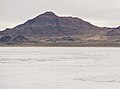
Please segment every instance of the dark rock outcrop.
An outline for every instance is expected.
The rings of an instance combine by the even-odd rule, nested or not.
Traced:
[[[14,37],[12,41],[12,42],[19,43],[28,41],[28,39],[23,36],[19,35],[19,36]]]
[[[0,38],[0,42],[5,43],[9,42],[13,39],[12,38],[11,36],[5,36]]]

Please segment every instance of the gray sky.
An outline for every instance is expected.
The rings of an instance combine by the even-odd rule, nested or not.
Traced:
[[[27,20],[36,16],[44,12],[48,11],[52,11],[56,13],[57,15],[64,16],[76,16],[90,22],[95,25],[100,26],[107,26],[111,27],[115,26],[115,27],[120,25],[120,0],[0,0],[0,28],[1,30],[7,28],[13,27],[21,23],[23,23]]]

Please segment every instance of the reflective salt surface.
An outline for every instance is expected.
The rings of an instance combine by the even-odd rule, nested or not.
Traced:
[[[120,48],[68,48],[61,47],[57,48],[36,48],[32,47],[34,48],[27,47],[29,48],[21,47],[15,47],[11,48],[0,48],[0,89],[120,89]]]

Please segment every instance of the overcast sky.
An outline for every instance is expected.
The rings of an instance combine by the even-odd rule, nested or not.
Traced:
[[[63,16],[76,16],[83,19],[84,20],[88,21],[95,25],[100,26],[107,26],[111,27],[115,26],[115,27],[120,25],[120,0],[0,0],[0,28],[1,30],[7,28],[13,27],[21,23],[23,23],[27,20],[36,16],[47,11],[52,11],[58,15]]]

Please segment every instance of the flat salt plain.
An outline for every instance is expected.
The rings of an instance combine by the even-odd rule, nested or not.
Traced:
[[[120,89],[120,48],[112,48],[100,47],[102,48],[88,47],[10,47],[1,47],[0,50],[0,89]]]

